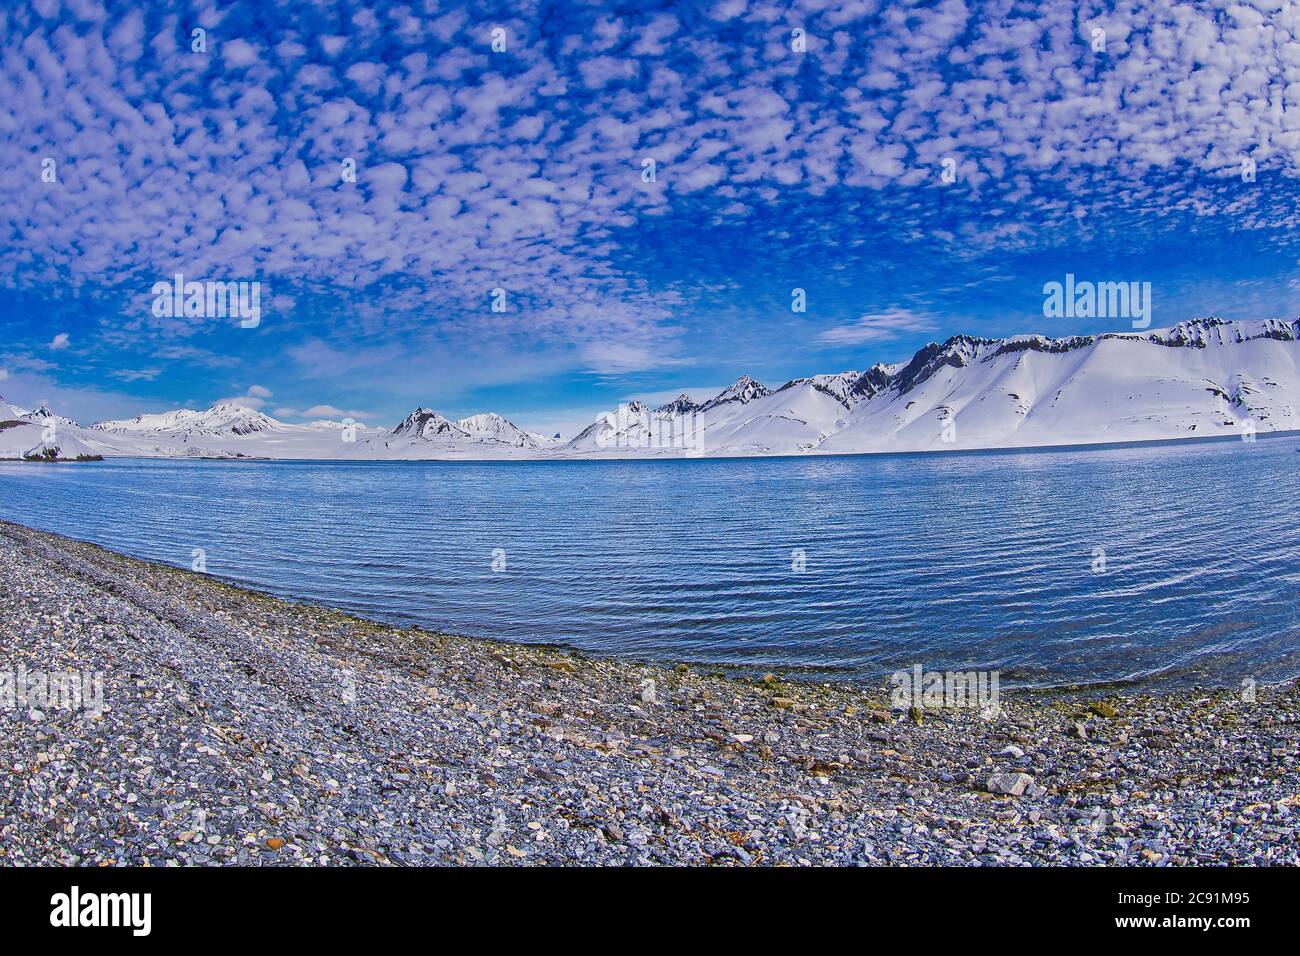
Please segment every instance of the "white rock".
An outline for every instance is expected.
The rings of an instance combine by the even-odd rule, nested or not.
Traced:
[[[991,775],[986,782],[986,788],[990,793],[1018,796],[1022,795],[1029,786],[1034,784],[1033,778],[1026,773],[1003,773]]]

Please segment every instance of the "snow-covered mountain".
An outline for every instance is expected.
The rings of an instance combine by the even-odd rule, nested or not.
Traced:
[[[630,456],[690,454],[735,455],[874,452],[1044,446],[1135,441],[1300,429],[1300,324],[1276,320],[1245,322],[1209,318],[1142,333],[1111,333],[1055,339],[1034,334],[993,340],[960,335],[920,349],[909,362],[792,380],[772,391],[745,375],[718,396],[698,406],[682,399],[651,412],[637,402],[601,417],[561,450],[570,455]]]
[[[97,422],[89,427],[93,430],[121,434],[138,434],[160,432],[179,435],[188,438],[220,438],[232,436],[243,437],[260,433],[281,430],[288,426],[256,410],[231,402],[223,402],[203,411],[181,409],[163,413],[142,415],[126,420]]]
[[[13,405],[0,396],[0,421],[23,421],[45,425],[52,422],[59,427],[80,428],[79,424],[73,420],[57,414],[46,405],[42,405],[30,410]]]
[[[14,405],[6,401],[3,396],[0,396],[0,421],[14,421],[23,420],[28,413],[27,410]]]
[[[45,414],[38,417],[6,402],[0,397],[0,460],[38,460],[61,461],[94,459],[98,454],[82,441],[78,433],[83,431],[74,423],[66,428],[62,423],[71,421],[52,414]]]
[[[837,452],[1007,447],[1134,441],[1300,429],[1300,324],[1278,321],[1236,322],[1208,319],[1144,333],[1124,333],[1056,339],[1028,335],[993,340],[959,336],[921,350],[871,395],[847,402],[846,424],[816,442],[818,451]]]
[[[57,414],[46,405],[42,405],[23,414],[22,417],[28,421],[44,424],[52,422],[59,427],[80,428],[79,423],[67,417]]]
[[[62,429],[51,431],[44,426],[33,423],[35,443],[19,456],[27,460],[74,461],[96,460],[102,456],[68,430]],[[27,444],[32,434],[18,435],[21,444]],[[0,457],[11,457],[4,451],[0,451]],[[0,433],[1,446],[6,433]],[[17,428],[11,432],[19,432]]]
[[[389,433],[360,439],[338,457],[366,459],[424,460],[435,459],[491,459],[531,457],[556,444],[554,440],[522,429],[495,413],[483,413],[453,422],[431,409],[420,406]]]
[[[555,444],[555,440],[525,431],[496,414],[476,415],[455,424],[431,408],[417,408],[391,430],[352,421],[318,420],[303,424],[289,424],[237,403],[225,402],[204,410],[182,409],[121,420],[99,422],[78,432],[97,453],[107,456],[365,460],[376,459],[496,458],[522,457]]]
[[[795,379],[773,390],[746,375],[706,403],[683,396],[655,409],[634,401],[604,414],[566,444],[526,431],[492,412],[451,421],[430,408],[417,408],[391,431],[339,422],[290,425],[231,402],[203,411],[180,410],[80,428],[59,422],[60,431],[102,455],[350,459],[629,457],[880,452],[1090,444],[1300,430],[1300,321],[1230,321],[1210,317],[1165,329],[1052,339],[1037,334],[990,339],[960,335],[919,349],[910,361]],[[0,420],[32,421],[30,414],[0,401]]]
[[[700,406],[686,395],[682,394],[678,398],[655,409],[655,413],[660,415],[681,416],[699,410]]]
[[[520,448],[537,449],[547,448],[554,444],[556,440],[540,434],[523,430],[498,414],[489,412],[471,416],[457,421],[455,425],[468,435],[482,440],[495,441]]]
[[[771,394],[771,390],[747,375],[742,375],[735,383],[707,402],[702,406],[702,410],[710,410],[726,404],[735,404],[744,405],[756,399],[765,397]]]
[[[447,441],[466,440],[472,437],[461,428],[433,410],[422,407],[413,411],[390,432],[393,436],[430,441],[441,440]]]

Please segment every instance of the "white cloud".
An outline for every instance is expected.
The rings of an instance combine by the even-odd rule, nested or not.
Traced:
[[[903,333],[927,332],[936,328],[933,317],[925,313],[918,313],[903,309],[891,309],[879,313],[862,315],[853,323],[825,330],[817,337],[820,342],[833,346],[847,346],[872,341],[891,339]]]
[[[148,381],[154,381],[162,372],[161,368],[154,367],[141,369],[122,369],[109,372],[112,377],[125,382]]]
[[[233,404],[257,410],[262,410],[267,402],[263,399],[259,398],[245,394],[218,398],[211,403],[212,405],[223,404]]]
[[[324,418],[341,418],[347,416],[348,413],[330,404],[317,404],[303,411],[302,415],[309,417]]]
[[[259,56],[256,48],[249,43],[239,38],[235,38],[225,42],[221,48],[226,63],[233,67],[240,67],[249,66],[258,62]]]
[[[263,386],[255,384],[249,386],[244,394],[217,400],[212,404],[231,403],[240,405],[257,410],[261,410],[267,405],[267,399],[271,397],[272,392]]]
[[[357,409],[343,409],[330,404],[317,404],[305,409],[300,409],[290,406],[282,406],[275,409],[274,414],[277,418],[318,419],[328,419],[339,420],[350,418],[359,422],[377,417],[374,413]]]
[[[1050,242],[1078,208],[1203,215],[1229,215],[1240,229],[1287,229],[1295,220],[1296,190],[1279,188],[1300,168],[1300,58],[1279,54],[1295,48],[1300,21],[1245,5],[1141,4],[1127,0],[1087,18],[1070,5],[1043,5],[1031,19],[1010,3],[942,0],[883,16],[878,2],[795,3],[788,23],[775,5],[718,0],[687,26],[661,10],[606,12],[576,4],[551,31],[522,19],[510,22],[509,69],[487,68],[483,20],[459,9],[418,24],[404,4],[327,23],[266,12],[266,30],[210,36],[214,56],[191,56],[175,23],[117,15],[100,0],[78,0],[76,29],[16,9],[0,42],[0,129],[0,167],[24,170],[32,156],[60,155],[58,187],[0,191],[0,217],[29,239],[18,255],[0,255],[0,286],[33,288],[127,281],[173,262],[195,276],[268,277],[294,293],[324,284],[344,302],[390,281],[394,285],[360,359],[345,342],[346,323],[314,333],[335,357],[316,374],[404,347],[399,315],[419,315],[457,344],[521,337],[601,373],[677,364],[675,318],[692,316],[658,273],[637,273],[637,226],[653,215],[706,225],[748,219],[778,253],[791,233],[827,232],[827,246],[848,247],[873,230],[959,249]],[[138,341],[159,331],[177,340],[197,333],[193,319],[161,319],[136,302],[112,319],[112,332]],[[822,344],[853,344],[918,329],[871,315],[822,334]],[[924,218],[926,190],[941,190],[952,233],[945,239]],[[845,201],[791,218],[783,210],[834,189]],[[510,290],[510,311],[494,315],[481,306],[497,284]],[[1247,188],[1236,172],[1244,155],[1259,162],[1261,184]],[[789,50],[793,22],[808,30],[808,53]],[[957,159],[960,182],[940,185],[940,162]],[[340,181],[338,159],[357,157],[357,182]],[[657,183],[641,182],[642,157],[659,161]],[[1089,46],[1094,23],[1107,30],[1104,55]],[[252,21],[232,2],[230,24]],[[282,316],[296,296],[275,294]],[[48,349],[69,347],[63,332]],[[768,226],[754,213],[774,209]]]

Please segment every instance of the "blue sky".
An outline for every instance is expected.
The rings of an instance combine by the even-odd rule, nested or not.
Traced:
[[[0,193],[0,393],[20,405],[45,401],[83,421],[236,398],[290,421],[330,415],[392,424],[418,403],[455,417],[493,409],[527,426],[570,433],[622,399],[713,393],[744,372],[769,383],[903,359],[925,344],[957,333],[1066,335],[1128,327],[1122,319],[1044,319],[1042,285],[1065,277],[1152,283],[1154,327],[1201,316],[1296,317],[1296,160],[1300,153],[1300,61],[1292,55],[1300,14],[1264,0],[1228,6],[977,2],[434,3],[116,3],[103,0],[21,0],[0,10],[0,159],[8,173]],[[260,281],[264,315],[255,329],[228,318],[154,316],[150,288],[180,271],[189,280]],[[791,311],[792,289],[806,290],[807,312]],[[495,288],[505,289],[506,312],[491,311]]]

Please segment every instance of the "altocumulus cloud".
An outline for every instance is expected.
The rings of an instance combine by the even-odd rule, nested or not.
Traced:
[[[1300,152],[1300,59],[1290,55],[1300,30],[1300,8],[1275,0],[1211,9],[1184,4],[824,0],[772,4],[726,0],[673,10],[530,2],[501,7],[478,4],[169,3],[37,0],[0,9],[0,163],[31,184],[0,193],[0,282],[17,289],[96,291],[121,312],[104,323],[104,336],[192,336],[196,320],[153,318],[140,296],[156,278],[267,279],[287,308],[324,298],[340,308],[314,318],[313,334],[328,341],[361,328],[378,350],[412,333],[399,316],[416,316],[446,341],[496,341],[569,350],[577,364],[607,372],[674,364],[693,296],[680,261],[644,263],[637,230],[649,221],[735,226],[772,245],[775,265],[792,230],[830,246],[882,226],[902,242],[944,241],[968,250],[1034,244],[1040,235],[1113,220],[1116,230],[1141,212],[1230,218],[1238,228],[1282,228],[1296,215],[1293,190],[1228,190],[1246,157],[1265,170],[1293,177]],[[824,343],[848,344],[922,328],[919,317],[883,313],[823,332]],[[505,311],[489,311],[492,289],[505,289]],[[937,173],[949,159],[958,181],[944,186]],[[793,29],[806,31],[806,51],[791,49]],[[504,30],[505,52],[492,51],[493,29]],[[193,30],[206,30],[205,50],[193,51]],[[355,162],[355,182],[341,175],[346,160]]]

